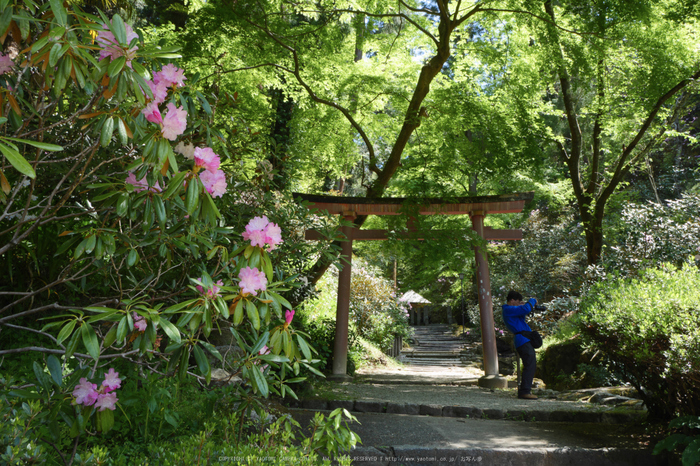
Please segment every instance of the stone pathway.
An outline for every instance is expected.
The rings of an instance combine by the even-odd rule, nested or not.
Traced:
[[[411,349],[403,353],[402,366],[365,368],[357,372],[352,382],[334,383],[324,396],[287,402],[294,417],[305,425],[315,412],[345,408],[358,418],[359,423],[350,427],[362,437],[362,446],[349,454],[357,465],[409,465],[466,464],[481,461],[485,464],[529,464],[623,465],[660,464],[638,440],[643,435],[641,426],[645,413],[638,402],[608,389],[562,392],[541,389],[533,391],[541,398],[533,401],[517,399],[516,389],[492,390],[477,387],[477,380],[483,375],[478,345],[452,336],[449,326],[432,325],[418,328]],[[617,406],[625,400],[631,401],[625,407]],[[604,400],[616,400],[603,405]]]

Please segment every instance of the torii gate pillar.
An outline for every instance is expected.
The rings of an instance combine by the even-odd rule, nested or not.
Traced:
[[[352,247],[353,237],[353,225],[340,227],[347,240],[341,243],[341,254],[347,260],[339,274],[335,334],[332,370],[332,374],[328,379],[336,381],[352,380],[351,376],[347,375],[347,366],[348,346],[349,310],[351,282]],[[356,216],[355,212],[347,211],[342,213],[344,219],[349,222],[352,222]]]
[[[485,375],[479,379],[478,385],[487,388],[507,388],[507,379],[499,375],[498,356],[495,335],[495,328],[493,314],[493,306],[491,290],[487,250],[475,245],[475,256],[477,275],[478,299],[480,311],[484,371]],[[484,230],[484,223],[485,211],[472,211],[470,215],[473,229],[477,232],[480,238],[485,239]]]

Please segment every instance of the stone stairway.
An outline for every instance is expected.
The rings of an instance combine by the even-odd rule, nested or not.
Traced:
[[[405,363],[415,366],[464,367],[465,353],[467,349],[464,339],[454,335],[450,326],[443,324],[432,324],[430,325],[414,327],[415,333],[411,343],[411,347],[402,350],[400,359]]]

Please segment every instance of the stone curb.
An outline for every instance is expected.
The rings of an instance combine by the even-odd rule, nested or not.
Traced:
[[[449,448],[437,448],[406,445],[385,448],[359,447],[348,453],[354,464],[361,464],[365,466],[394,466],[398,465],[415,466],[444,464],[455,465],[509,465],[552,466],[565,464],[571,466],[616,466],[620,465],[655,466],[664,464],[660,458],[652,456],[651,450],[638,450],[607,448],[597,449],[573,448],[530,448],[508,449],[463,448],[459,449]]]
[[[315,411],[331,411],[339,408],[343,408],[351,412],[366,413],[383,413],[413,415],[424,415],[428,416],[499,420],[513,420],[547,422],[582,422],[589,423],[622,424],[639,422],[645,417],[645,413],[618,413],[614,412],[574,411],[557,410],[553,411],[539,410],[525,410],[483,409],[474,407],[454,406],[446,406],[430,404],[397,403],[387,402],[338,400],[330,401],[314,399],[284,400],[284,405],[290,408],[304,409]]]

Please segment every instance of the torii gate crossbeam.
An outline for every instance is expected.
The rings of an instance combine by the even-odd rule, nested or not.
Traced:
[[[484,217],[490,213],[518,213],[522,211],[526,202],[533,199],[534,192],[490,196],[464,197],[447,200],[437,199],[428,199],[384,198],[376,199],[298,194],[293,195],[306,202],[309,208],[334,214],[341,215],[350,222],[360,215],[399,215],[406,211],[423,215],[441,214],[446,215],[470,215],[473,230],[484,240],[515,240],[522,239],[522,232],[518,230],[495,230],[484,226]],[[339,277],[333,368],[332,379],[341,380],[347,377],[347,352],[351,274],[352,244],[353,240],[387,240],[387,232],[383,230],[357,230],[348,225],[340,229],[348,240],[342,242],[341,251],[347,262],[340,272]],[[499,373],[487,251],[475,247],[475,251],[485,376],[479,380],[479,385],[491,388],[506,388],[507,382]],[[322,239],[315,231],[306,231],[306,239],[312,240]]]

